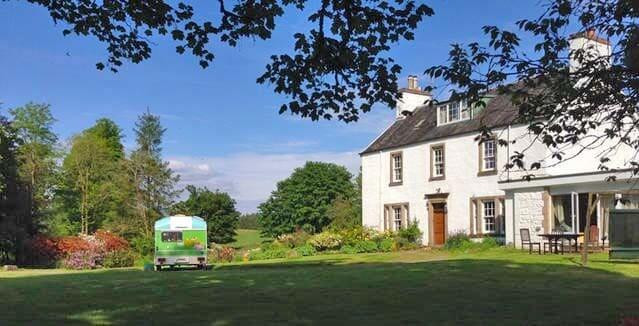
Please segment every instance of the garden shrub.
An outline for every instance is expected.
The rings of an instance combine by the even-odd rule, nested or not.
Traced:
[[[341,247],[340,252],[342,253],[349,254],[353,254],[358,253],[357,249],[353,246],[349,245],[345,245]]]
[[[28,260],[30,264],[36,266],[51,267],[55,266],[57,260],[60,257],[61,253],[58,247],[56,239],[41,235],[37,235],[27,243],[28,253]]]
[[[96,250],[80,250],[69,253],[62,261],[61,265],[63,268],[80,270],[83,269],[92,269],[100,267],[104,257],[102,253]]]
[[[378,232],[370,228],[366,227],[360,226],[356,227],[339,231],[339,234],[342,238],[343,244],[348,245],[353,245],[357,242],[367,240],[373,240],[378,234]]]
[[[287,248],[281,247],[273,247],[265,250],[260,248],[258,248],[250,251],[249,260],[264,260],[282,258],[286,258],[291,250]]]
[[[308,240],[308,244],[312,245],[317,251],[331,250],[335,250],[339,249],[342,245],[343,241],[342,242],[342,237],[338,234],[331,232],[327,231],[320,233],[313,236]]]
[[[277,237],[277,242],[282,245],[289,248],[294,248],[299,247],[305,245],[309,238],[310,238],[310,234],[301,229],[299,229],[292,233],[287,234],[283,234]]]
[[[127,249],[130,247],[128,241],[121,237],[115,234],[108,231],[102,230],[97,230],[94,234],[95,239],[102,243],[100,244],[105,252],[109,252]]]
[[[500,246],[500,244],[497,240],[496,238],[492,237],[488,236],[490,237],[485,237],[482,239],[481,246],[483,249],[487,249],[494,248]]]
[[[407,227],[402,229],[398,232],[398,236],[406,240],[411,243],[417,243],[421,241],[422,233],[418,226],[418,221],[416,220],[414,221],[409,223]]]
[[[454,249],[466,249],[472,247],[472,243],[469,236],[467,235],[465,231],[456,231],[449,235],[445,243],[444,248],[449,250]]]
[[[209,262],[224,263],[233,262],[235,255],[235,249],[231,247],[212,244],[208,251],[207,256]]]
[[[389,252],[393,250],[394,240],[392,239],[383,239],[378,242],[378,247],[379,251],[384,252]]]
[[[357,253],[368,253],[377,252],[378,250],[378,246],[376,242],[371,240],[363,240],[355,243],[354,247]]]
[[[312,256],[317,254],[317,253],[316,249],[313,246],[306,244],[295,248],[295,250],[299,256]]]
[[[109,268],[124,267],[130,267],[134,265],[135,259],[135,255],[131,250],[127,249],[121,249],[114,251],[108,252],[104,257],[103,263],[103,267]]]

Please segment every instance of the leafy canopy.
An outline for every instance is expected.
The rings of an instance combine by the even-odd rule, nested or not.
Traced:
[[[189,197],[185,200],[174,205],[171,210],[173,214],[180,214],[198,216],[202,218],[207,222],[208,232],[208,238],[210,242],[223,244],[232,242],[236,234],[235,231],[240,214],[235,208],[236,203],[229,194],[218,190],[214,192],[205,188],[201,188],[190,185],[185,188],[189,193]]]
[[[303,167],[295,169],[289,178],[279,182],[276,189],[267,200],[259,206],[259,221],[265,234],[271,236],[277,236],[281,234],[290,233],[300,228],[310,233],[320,232],[332,222],[327,213],[333,202],[337,198],[350,199],[354,194],[354,188],[351,182],[352,175],[346,168],[332,163],[314,162],[307,162]]]
[[[216,58],[212,49],[221,45],[236,46],[241,40],[269,40],[281,18],[287,15],[305,15],[312,26],[308,31],[300,31],[294,35],[294,47],[291,53],[274,55],[257,82],[272,84],[275,92],[287,95],[291,100],[281,106],[280,112],[289,112],[316,120],[336,118],[347,122],[357,120],[360,112],[368,112],[376,102],[394,107],[397,96],[397,78],[402,68],[387,54],[391,46],[403,40],[412,40],[419,23],[426,17],[434,14],[430,7],[412,0],[355,0],[351,1],[331,0],[310,1],[304,0],[273,0],[241,1],[230,4],[225,0],[218,0],[216,4],[218,13],[212,17],[205,11],[197,11],[190,3],[155,0],[143,1],[25,0],[47,9],[55,23],[64,23],[63,35],[93,36],[106,45],[108,54],[106,61],[97,63],[97,69],[108,68],[115,72],[126,61],[138,63],[151,57],[153,44],[168,36],[176,43],[175,51],[180,54],[190,52],[204,69]]]

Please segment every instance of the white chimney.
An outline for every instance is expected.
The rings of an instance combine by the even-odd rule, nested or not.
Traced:
[[[396,110],[396,118],[400,119],[406,116],[411,114],[416,108],[423,105],[428,101],[432,99],[430,93],[420,89],[417,76],[411,75],[408,78],[408,88],[401,88],[399,91],[402,97],[397,101]]]
[[[581,65],[580,61],[575,57],[576,51],[584,50],[584,53],[582,61],[586,62],[592,60],[596,57],[607,56],[608,58],[611,54],[611,47],[610,42],[606,39],[599,37],[593,28],[586,31],[574,34],[569,37],[570,57],[570,70],[573,72],[579,69]]]

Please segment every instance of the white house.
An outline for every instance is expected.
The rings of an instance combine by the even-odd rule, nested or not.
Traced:
[[[551,158],[552,152],[531,134],[525,125],[517,123],[518,111],[506,96],[487,94],[482,100],[486,106],[472,106],[462,101],[446,101],[431,105],[424,105],[432,96],[418,87],[416,77],[410,76],[407,88],[401,90],[403,97],[396,109],[396,120],[361,153],[363,193],[363,224],[381,231],[401,229],[410,221],[418,221],[419,228],[424,232],[423,244],[442,245],[452,232],[465,232],[474,237],[493,236],[503,237],[507,243],[520,244],[519,229],[528,228],[535,241],[538,234],[562,228],[567,231],[584,232],[588,193],[596,193],[600,195],[593,224],[598,224],[602,236],[606,235],[607,210],[616,199],[623,198],[626,206],[639,207],[639,196],[629,172],[604,173],[599,170],[600,161],[596,150],[585,150],[578,158],[557,164]],[[524,151],[528,161],[546,160],[531,181],[523,181],[521,172],[504,169],[512,153]],[[571,47],[590,47],[598,51],[610,51],[610,44],[591,33],[581,33],[571,37]],[[633,149],[621,147],[607,164],[611,168],[624,168],[636,153]],[[482,126],[492,129],[494,139],[480,143],[476,139]],[[613,173],[617,178],[616,182],[605,181]],[[506,140],[509,146],[498,146],[498,140]],[[565,150],[569,153],[580,149],[576,146]]]

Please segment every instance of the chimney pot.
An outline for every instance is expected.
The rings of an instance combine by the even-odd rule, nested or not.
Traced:
[[[409,75],[408,78],[408,89],[415,90],[419,90],[419,88],[417,76],[411,75]]]

